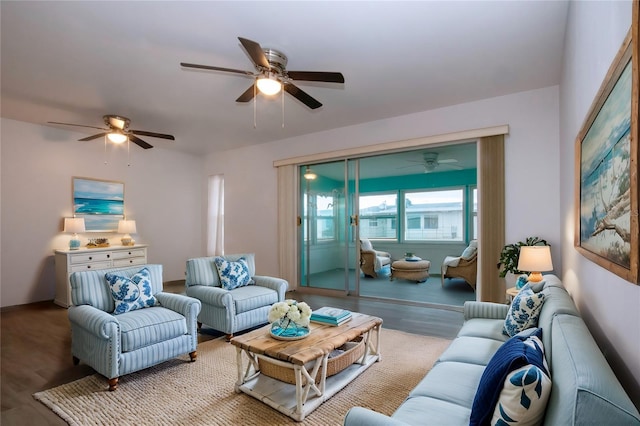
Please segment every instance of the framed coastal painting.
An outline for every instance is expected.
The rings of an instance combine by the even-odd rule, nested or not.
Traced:
[[[594,101],[576,141],[576,214],[575,247],[582,255],[626,280],[638,284],[639,235],[638,216],[638,53],[637,36],[637,11],[634,11],[634,22],[630,31],[610,68]]]
[[[81,177],[73,177],[73,212],[75,217],[83,217],[85,220],[85,227],[87,232],[116,232],[118,228],[118,221],[124,218],[124,183],[115,181],[99,180]]]

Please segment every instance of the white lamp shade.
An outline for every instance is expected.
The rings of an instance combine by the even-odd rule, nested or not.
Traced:
[[[135,220],[120,220],[118,224],[118,233],[127,234],[137,233]]]
[[[533,272],[551,271],[553,268],[551,254],[549,246],[522,246],[520,250],[518,266],[517,268],[522,271]]]
[[[282,85],[278,80],[266,77],[262,77],[257,80],[257,86],[260,92],[266,95],[274,95],[280,92]]]
[[[107,135],[107,136],[110,141],[114,143],[119,144],[124,142],[127,140],[127,136],[124,134],[120,132],[112,132]]]
[[[73,233],[73,234],[85,232],[85,225],[84,218],[65,218],[64,223],[64,232]]]

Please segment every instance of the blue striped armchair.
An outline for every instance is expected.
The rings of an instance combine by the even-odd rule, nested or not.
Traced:
[[[75,365],[82,361],[107,378],[110,392],[116,389],[119,377],[160,363],[183,354],[189,354],[191,361],[195,361],[198,336],[196,320],[201,308],[201,302],[188,296],[163,292],[162,265],[153,264],[134,267],[75,272],[70,276],[72,304],[67,313],[71,324],[72,354]],[[139,276],[145,276],[144,287],[151,302],[130,309],[119,309],[123,299],[115,301],[111,286],[106,277],[107,273],[125,283],[129,280],[136,282]],[[130,296],[125,302],[132,301]]]
[[[215,262],[216,257],[204,257],[188,259],[186,266],[186,294],[200,300],[202,304],[202,309],[198,317],[199,326],[204,324],[216,330],[226,334],[226,339],[230,340],[234,333],[268,323],[268,313],[272,304],[285,300],[285,294],[288,288],[288,282],[283,279],[272,277],[255,275],[255,254],[237,254],[218,257],[229,262],[236,262],[243,258],[246,262],[247,271],[250,279],[249,285],[245,285],[231,289],[225,289]]]

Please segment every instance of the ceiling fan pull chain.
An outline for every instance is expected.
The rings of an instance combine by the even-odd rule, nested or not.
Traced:
[[[130,140],[128,136],[127,137],[127,167],[130,167]]]
[[[282,127],[284,130],[285,124],[285,106],[284,108],[285,103],[284,98],[284,90],[281,90],[282,111]]]
[[[256,86],[257,88],[255,81],[253,86],[254,92],[253,102],[254,118],[254,129],[257,128],[257,114],[256,105],[257,99],[256,101],[257,95],[257,91]]]
[[[107,136],[105,133],[104,140],[104,165],[107,165]]]

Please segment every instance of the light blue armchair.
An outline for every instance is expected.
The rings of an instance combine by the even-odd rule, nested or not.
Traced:
[[[183,354],[189,353],[191,361],[195,361],[198,335],[196,318],[202,306],[199,300],[182,295],[163,292],[162,265],[144,265],[135,267],[75,272],[70,276],[72,304],[67,313],[71,324],[72,350],[73,362],[77,365],[81,360],[108,379],[110,392],[115,390],[120,376],[152,366]],[[113,313],[116,307],[110,286],[105,278],[107,272],[130,278],[137,274],[145,267],[148,269],[151,292],[157,301],[155,306],[138,309],[115,315]]]
[[[200,300],[202,304],[202,309],[198,317],[199,325],[204,324],[218,331],[225,333],[228,341],[234,333],[267,323],[268,313],[272,304],[285,300],[285,294],[288,288],[288,282],[283,279],[272,277],[255,275],[255,254],[237,254],[221,256],[228,261],[236,261],[242,257],[246,260],[250,276],[253,280],[253,284],[227,290],[222,287],[218,270],[214,262],[215,257],[205,257],[189,259],[186,265],[186,294]]]

